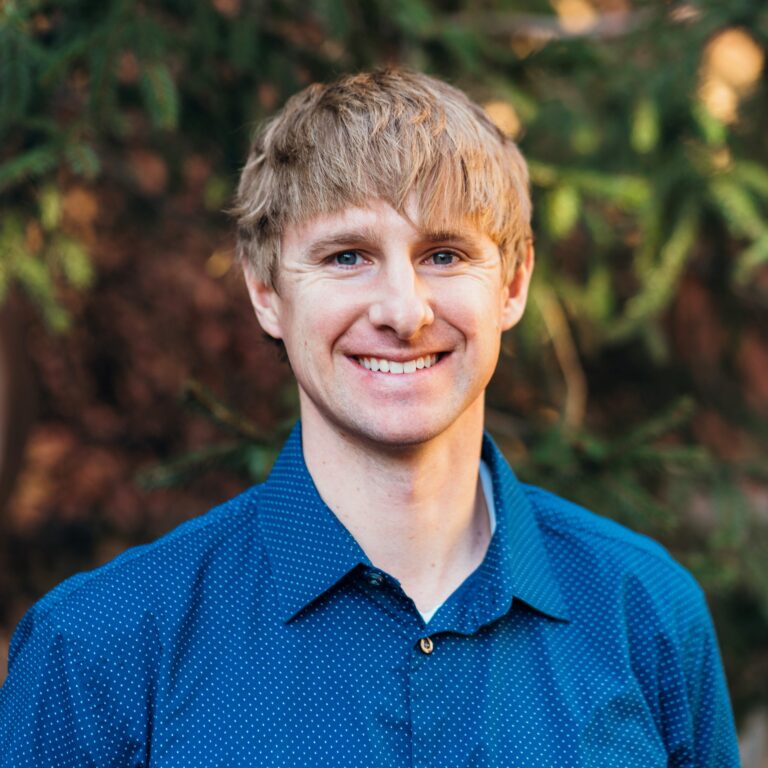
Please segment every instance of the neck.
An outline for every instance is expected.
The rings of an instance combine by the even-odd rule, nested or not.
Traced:
[[[478,474],[482,439],[483,400],[438,437],[413,446],[389,448],[353,438],[331,425],[311,408],[302,408],[302,436],[305,461],[321,497],[353,536],[375,566],[395,577],[420,610],[429,610],[446,599],[481,562],[490,540],[490,525]]]

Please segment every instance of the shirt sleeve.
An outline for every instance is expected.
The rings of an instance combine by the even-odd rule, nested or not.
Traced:
[[[151,720],[152,694],[151,648],[159,641],[150,617],[142,622],[111,623],[115,615],[90,617],[84,611],[42,610],[39,604],[29,611],[18,626],[11,643],[7,681],[0,691],[0,768],[28,768],[44,766],[59,768],[105,767],[116,768],[146,765]]]
[[[670,651],[663,665],[661,694],[666,740],[669,747],[669,768],[739,768],[740,764],[736,731],[727,686],[713,624],[703,595],[698,586],[687,607],[685,639],[677,649]]]

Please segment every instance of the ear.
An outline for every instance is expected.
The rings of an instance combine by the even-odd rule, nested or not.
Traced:
[[[281,314],[281,299],[274,287],[268,285],[257,278],[251,264],[246,262],[243,267],[244,279],[259,323],[264,331],[275,339],[282,339]]]
[[[524,256],[520,261],[512,277],[504,288],[503,304],[501,318],[501,330],[508,330],[517,324],[522,318],[525,308],[534,265],[534,251],[532,239],[526,242],[526,251]]]

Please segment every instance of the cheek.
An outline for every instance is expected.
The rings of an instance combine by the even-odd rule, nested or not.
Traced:
[[[292,297],[291,311],[286,319],[286,325],[294,347],[312,352],[320,347],[332,345],[336,339],[348,330],[360,314],[359,297],[345,295],[349,292],[322,290],[304,291]]]
[[[457,285],[449,291],[445,291],[441,297],[441,305],[443,309],[443,316],[447,318],[454,324],[467,330],[487,333],[490,327],[501,332],[501,320],[506,297],[497,286],[488,285],[483,283],[466,283],[462,285]]]

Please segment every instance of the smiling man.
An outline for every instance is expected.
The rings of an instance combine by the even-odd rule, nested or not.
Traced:
[[[529,240],[513,271],[504,267],[498,245],[468,217],[454,219],[453,229],[432,230],[424,223],[415,192],[408,192],[400,213],[387,201],[373,198],[364,206],[352,205],[337,213],[320,214],[284,231],[277,281],[262,283],[246,260],[247,281],[260,323],[266,332],[284,342],[299,386],[304,460],[321,496],[375,565],[396,579],[421,612],[428,613],[446,599],[481,562],[490,541],[489,517],[478,483],[485,389],[497,363],[501,334],[522,316],[533,263]]]
[[[484,393],[499,356],[500,339],[523,315],[533,264],[527,171],[518,150],[463,93],[431,77],[388,70],[313,86],[300,93],[258,134],[242,176],[237,199],[238,243],[249,292],[262,329],[284,345],[299,388],[301,418],[266,482],[146,547],[131,550],[107,566],[64,583],[27,613],[12,641],[8,681],[0,693],[0,766],[378,766],[737,767],[734,727],[714,633],[700,588],[657,544],[542,490],[520,484],[484,429]]]

